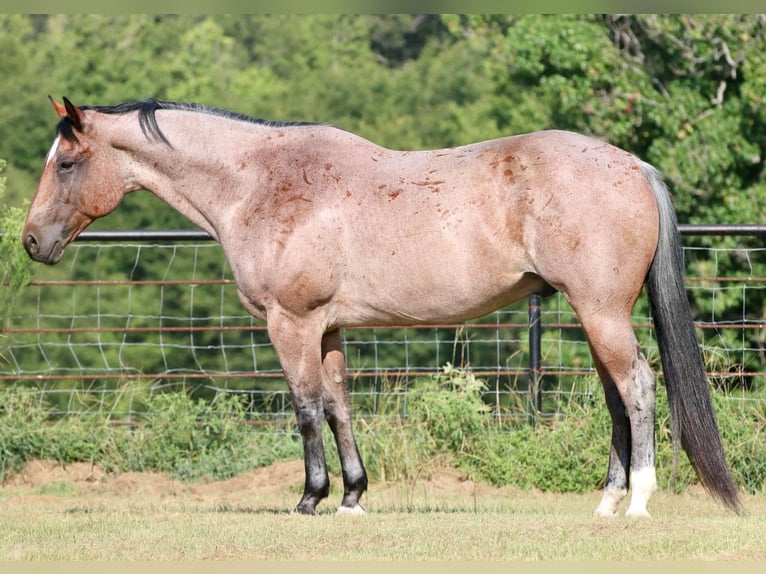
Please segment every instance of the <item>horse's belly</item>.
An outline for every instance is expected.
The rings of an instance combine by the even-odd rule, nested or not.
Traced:
[[[433,281],[433,277],[425,278],[421,281],[403,281],[397,284],[386,280],[377,286],[371,286],[355,297],[344,299],[348,304],[342,305],[337,321],[340,326],[360,326],[374,324],[407,324],[444,323],[461,322],[483,316],[524,298],[535,292],[548,292],[551,288],[541,279],[532,273],[522,273],[514,276],[506,275],[501,282],[496,277],[491,280],[478,274],[458,280],[453,276],[451,280]]]

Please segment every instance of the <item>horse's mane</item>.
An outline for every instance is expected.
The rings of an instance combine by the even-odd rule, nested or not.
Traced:
[[[148,99],[143,101],[133,101],[107,106],[79,106],[82,111],[92,110],[101,113],[115,115],[120,115],[138,111],[141,129],[147,138],[162,142],[171,146],[169,141],[158,126],[156,115],[156,110],[171,110],[188,111],[209,114],[240,121],[273,127],[291,127],[296,126],[319,125],[309,122],[271,121],[257,118],[215,107],[192,103]],[[69,141],[78,142],[72,123],[68,117],[64,117],[57,126],[57,133]]]

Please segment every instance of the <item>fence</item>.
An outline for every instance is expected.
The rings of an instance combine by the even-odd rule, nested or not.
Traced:
[[[23,292],[1,343],[0,385],[33,388],[62,415],[107,408],[116,418],[131,419],[146,396],[182,386],[212,401],[223,393],[237,393],[247,399],[251,413],[281,418],[291,416],[289,396],[263,323],[246,314],[239,302],[234,281],[219,246],[201,231],[88,231],[73,245],[57,268],[35,267],[36,279]],[[384,393],[403,393],[420,378],[440,373],[446,363],[467,368],[488,383],[487,397],[499,415],[535,411],[555,416],[561,401],[577,393],[590,393],[598,389],[588,348],[576,317],[561,296],[545,299],[533,298],[466,324],[345,329],[344,338],[352,396],[358,411],[373,415]],[[686,238],[687,283],[710,379],[743,399],[766,382],[765,248],[760,247],[766,226],[685,226],[680,230]],[[660,370],[646,300],[642,297],[633,312],[633,322],[648,359]]]

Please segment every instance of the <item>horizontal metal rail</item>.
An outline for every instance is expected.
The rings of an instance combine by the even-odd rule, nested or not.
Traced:
[[[129,379],[146,380],[254,379],[283,379],[282,371],[207,372],[193,372],[141,373],[129,371],[122,372],[66,373],[47,373],[43,375],[25,374],[0,375],[0,381],[37,380],[42,379],[51,381],[60,380],[87,381],[125,380]],[[416,368],[410,369],[391,367],[380,367],[369,370],[348,369],[348,380],[358,379],[410,377],[416,378],[432,376],[443,372],[442,368]],[[471,374],[478,377],[497,377],[516,376],[530,373],[527,367],[517,368],[481,369],[470,368]],[[539,375],[549,375],[567,377],[596,375],[596,370],[571,368],[543,367],[538,370]],[[766,371],[726,370],[728,371],[707,371],[706,376],[718,378],[740,378],[744,379],[766,376]],[[664,376],[661,370],[655,374],[660,378]]]
[[[686,236],[743,236],[766,237],[766,224],[679,224],[678,228],[681,235]]]
[[[167,333],[222,332],[236,331],[247,332],[267,332],[266,324],[254,325],[210,325],[168,325],[125,327],[120,326],[106,327],[102,326],[72,327],[7,327],[0,331],[9,334],[64,334],[87,333],[143,333],[148,332]],[[346,331],[361,330],[428,329],[451,329],[468,328],[474,330],[521,329],[529,328],[529,323],[506,323],[456,323],[419,325],[374,325],[345,327]],[[701,329],[754,330],[766,330],[766,323],[711,322],[694,322],[695,328]],[[582,329],[581,323],[553,323],[543,322],[545,329]],[[652,323],[632,323],[633,329],[653,329]]]
[[[81,233],[76,240],[77,241],[123,242],[128,241],[211,241],[215,239],[206,232],[200,229],[141,229],[139,230],[86,230]]]
[[[211,235],[200,229],[147,229],[145,230],[86,230],[78,237],[76,241],[93,241],[110,242],[133,241],[209,241],[214,239]],[[742,236],[766,237],[766,224],[679,224],[678,228],[681,235],[686,236]]]
[[[77,237],[75,241],[91,242],[164,241],[213,241],[214,239],[210,234],[200,229],[151,229],[129,230],[107,230],[89,229],[84,231]],[[766,224],[678,224],[678,230],[682,236],[740,236],[766,237]],[[0,233],[0,240],[4,235]]]

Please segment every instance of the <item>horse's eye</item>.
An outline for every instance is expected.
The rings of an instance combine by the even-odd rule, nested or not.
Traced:
[[[61,173],[67,173],[72,171],[76,165],[74,161],[68,160],[62,160],[58,165],[58,171]]]

